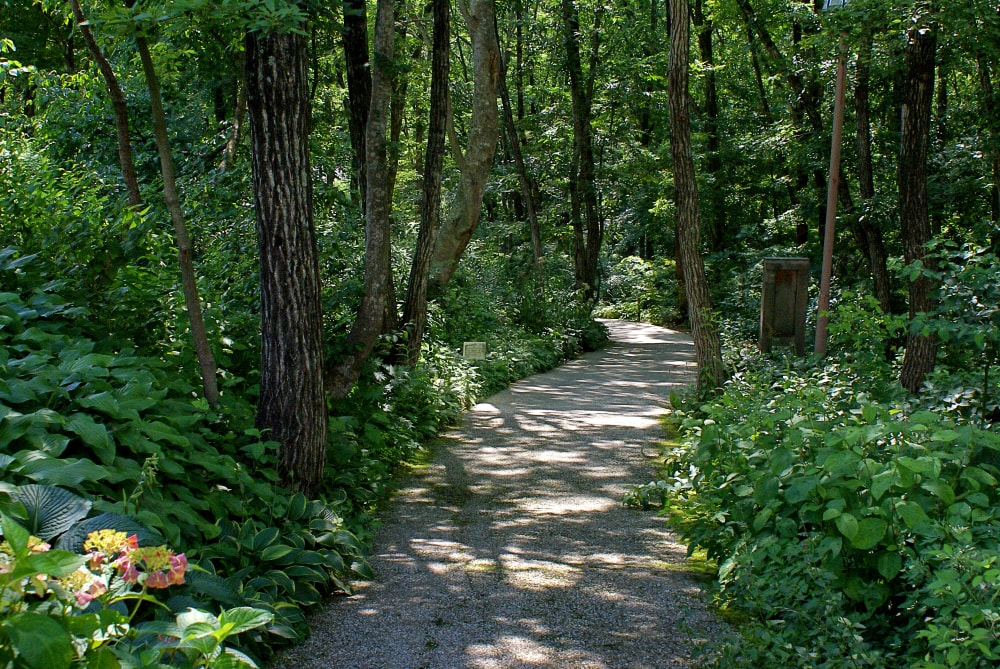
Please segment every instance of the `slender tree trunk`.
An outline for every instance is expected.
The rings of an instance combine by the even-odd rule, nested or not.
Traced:
[[[706,151],[705,168],[709,176],[707,192],[707,214],[712,235],[711,241],[713,249],[718,250],[724,248],[726,236],[726,225],[725,211],[718,199],[715,186],[716,178],[722,167],[720,152],[719,125],[719,109],[713,47],[713,22],[707,19],[704,13],[704,0],[695,0],[693,17],[693,22],[696,29],[700,56],[705,72],[704,130],[706,137]]]
[[[133,207],[140,207],[142,202],[131,149],[127,107],[125,98],[112,67],[100,48],[95,39],[85,16],[83,15],[79,0],[70,0],[72,13],[86,45],[101,73],[113,107],[118,149],[119,162],[126,188],[129,205]]]
[[[512,110],[510,97],[506,82],[506,68],[505,63],[501,63],[502,68],[499,83],[499,90],[502,103],[507,141],[517,171],[532,243],[532,251],[533,263],[537,266],[543,255],[541,234],[537,216],[537,208],[540,199],[537,184],[526,166],[521,149],[521,140],[517,131]]]
[[[711,305],[700,247],[700,218],[697,186],[691,142],[688,83],[688,61],[690,45],[688,4],[686,0],[673,0],[670,4],[671,21],[669,63],[667,75],[671,131],[670,138],[678,216],[677,226],[678,254],[683,264],[684,279],[699,375],[697,385],[700,393],[720,387],[724,380],[724,373],[719,335],[711,310]]]
[[[994,253],[1000,253],[1000,122],[997,118],[998,109],[989,61],[980,56],[977,60],[979,81],[982,90],[984,119],[988,119],[989,129],[989,152],[991,167],[991,183],[989,189],[989,196],[991,216],[993,227],[991,238],[991,243]]]
[[[921,259],[927,267],[926,245],[932,238],[927,196],[927,155],[930,142],[931,113],[933,97],[937,36],[935,30],[914,28],[909,31],[905,53],[905,69],[906,75],[900,125],[900,146],[898,176],[900,217],[905,260],[908,264]],[[908,336],[900,379],[903,386],[914,393],[919,391],[926,376],[935,367],[937,347],[936,337],[912,332]],[[909,313],[911,320],[919,313],[932,311],[935,306],[931,281],[924,275],[909,283]]]
[[[230,136],[223,151],[222,158],[219,165],[219,169],[224,172],[228,171],[231,167],[235,158],[236,152],[239,146],[242,134],[244,117],[246,113],[247,104],[246,87],[244,82],[240,81],[237,85],[236,103],[233,116],[233,124]]]
[[[576,288],[582,291],[587,302],[594,301],[598,294],[598,258],[603,231],[597,207],[596,172],[593,149],[593,134],[591,122],[593,92],[599,43],[599,31],[600,9],[595,16],[595,25],[589,71],[585,77],[583,70],[579,42],[580,27],[577,7],[574,0],[562,0],[564,37],[571,88],[574,136],[574,169],[570,179],[575,182],[571,187],[571,196],[575,194],[575,203],[571,205],[574,234],[574,261]]]
[[[438,236],[432,261],[432,285],[440,289],[450,281],[479,221],[486,184],[497,146],[499,119],[497,104],[501,66],[493,0],[470,0],[467,6],[460,4],[465,22],[469,30],[472,48],[474,90],[472,110],[466,149],[463,154],[455,141],[451,141],[453,153],[460,171],[460,185],[454,201],[450,207]]]
[[[408,330],[407,351],[407,361],[412,366],[418,361],[426,322],[428,281],[430,273],[430,264],[438,231],[441,200],[441,188],[448,116],[450,44],[450,0],[433,0],[433,40],[430,114],[427,145],[424,164],[420,227],[410,274],[403,315],[404,327]]]
[[[260,255],[262,354],[257,426],[269,432],[267,437],[280,442],[279,472],[283,485],[308,494],[315,493],[322,479],[326,458],[327,416],[323,374],[324,345],[318,255],[314,228],[308,139],[310,119],[307,40],[299,33],[248,33],[246,40],[247,98],[252,137],[254,197]]]
[[[856,138],[860,198],[863,203],[864,214],[857,224],[865,249],[864,253],[873,277],[874,294],[885,314],[891,313],[891,284],[887,264],[887,256],[882,231],[871,210],[875,195],[873,168],[869,93],[870,65],[873,37],[870,26],[862,28],[860,52],[858,57],[855,96]]]
[[[372,94],[372,84],[369,66],[367,4],[365,0],[344,0],[344,20],[342,37],[347,73],[348,95],[348,124],[352,147],[352,161],[363,208],[365,203],[367,173],[365,140],[370,101]]]
[[[193,263],[193,250],[183,213],[176,184],[173,160],[169,142],[159,83],[147,41],[140,33],[135,38],[150,97],[153,124],[163,182],[164,199],[173,224],[178,251],[178,260],[181,272],[183,291],[196,354],[199,364],[205,398],[212,407],[218,404],[217,368],[206,333]]]
[[[367,173],[366,214],[366,245],[364,283],[365,291],[356,320],[347,338],[347,352],[343,358],[333,363],[328,374],[328,391],[333,398],[345,397],[357,380],[381,333],[386,312],[391,278],[391,237],[390,233],[392,196],[389,180],[390,174],[387,136],[390,102],[393,86],[391,67],[394,56],[394,11],[393,0],[378,0],[375,28],[374,55],[371,68],[372,89],[365,140]]]

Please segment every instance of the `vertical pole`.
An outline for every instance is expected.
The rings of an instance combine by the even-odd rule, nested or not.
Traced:
[[[842,130],[844,111],[846,68],[846,58],[843,35],[840,36],[839,51],[829,177],[821,278],[818,308],[816,336],[814,349],[817,356],[822,357],[827,353],[828,331],[828,318],[833,250],[835,239],[835,228],[840,167]]]

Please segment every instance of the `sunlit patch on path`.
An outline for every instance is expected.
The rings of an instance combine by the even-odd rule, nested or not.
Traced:
[[[598,669],[687,667],[692,647],[715,634],[715,624],[702,603],[696,583],[672,566],[683,560],[684,552],[657,516],[623,508],[620,498],[633,484],[651,479],[650,461],[643,451],[659,437],[658,421],[670,392],[693,381],[694,351],[687,335],[648,325],[609,321],[613,344],[545,374],[532,377],[474,407],[462,423],[436,446],[432,466],[404,486],[383,518],[372,562],[379,576],[375,582],[358,584],[356,596],[334,600],[313,621],[313,637],[286,655],[279,666],[290,668],[427,669],[509,669],[525,667]]]

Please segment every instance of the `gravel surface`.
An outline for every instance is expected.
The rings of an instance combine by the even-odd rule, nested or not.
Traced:
[[[623,508],[622,496],[632,485],[652,479],[650,460],[660,433],[658,418],[671,390],[694,381],[694,350],[689,336],[648,325],[607,320],[613,344],[548,372],[527,379],[473,407],[462,424],[436,443],[430,466],[405,482],[383,515],[371,562],[378,579],[356,584],[355,595],[334,599],[311,620],[312,638],[283,654],[273,666],[284,669],[328,668],[375,669],[650,668],[689,667],[691,647],[719,635],[719,626],[702,602],[698,584],[682,570],[685,551],[655,514]]]

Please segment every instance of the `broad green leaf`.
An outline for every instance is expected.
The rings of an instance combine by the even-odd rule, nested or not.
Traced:
[[[74,488],[84,481],[94,482],[103,480],[109,476],[108,470],[86,459],[35,458],[19,467],[18,472],[41,484]]]
[[[58,577],[65,576],[75,571],[86,563],[88,558],[82,555],[59,550],[54,550],[37,553],[31,553],[27,556],[18,560],[10,576],[15,579],[28,577],[37,574],[45,574]]]
[[[106,465],[113,464],[115,457],[115,448],[105,425],[97,423],[90,415],[78,413],[72,415],[66,425],[67,429],[77,434],[85,443],[93,448],[95,453],[102,463]]]
[[[896,511],[902,519],[907,528],[912,530],[921,525],[928,523],[930,520],[923,508],[917,503],[908,501],[900,504],[896,507]]]
[[[852,545],[859,550],[869,550],[879,544],[884,536],[888,526],[887,522],[880,518],[867,517],[858,522],[856,535],[853,538],[849,537]]]
[[[951,505],[955,500],[955,492],[949,484],[942,480],[938,479],[922,482],[921,487],[940,499],[946,504]]]
[[[843,513],[835,518],[835,523],[839,531],[849,540],[853,542],[854,538],[857,536],[859,523],[856,517],[849,513]]]
[[[5,514],[0,519],[0,527],[3,531],[4,537],[10,546],[14,553],[14,557],[20,559],[25,555],[30,533],[21,525]]]
[[[887,470],[878,473],[873,476],[870,488],[873,497],[876,501],[881,499],[893,484],[896,478],[896,473],[892,470]]]
[[[228,609],[222,612],[219,617],[219,621],[220,625],[232,625],[229,634],[238,634],[248,630],[263,626],[269,624],[273,619],[273,615],[266,611],[250,607],[236,607],[238,608]]]
[[[45,541],[60,535],[86,516],[90,509],[92,503],[64,489],[52,486],[30,484],[17,487],[12,494],[12,498],[22,503],[27,511],[27,528],[34,535]]]
[[[308,501],[306,497],[300,493],[295,493],[290,500],[287,516],[290,520],[299,520],[305,515],[308,503]]]
[[[74,653],[71,636],[54,618],[33,612],[25,612],[13,615],[3,622],[3,627],[15,650],[19,654],[24,666],[33,669],[69,669]]]
[[[269,527],[257,533],[253,539],[252,544],[252,549],[258,552],[262,551],[267,547],[274,543],[278,538],[281,532],[275,527]]]
[[[262,551],[259,558],[264,561],[270,561],[277,560],[284,557],[297,550],[296,548],[284,544],[270,545]]]
[[[191,442],[171,426],[159,421],[152,421],[150,422],[140,422],[139,427],[140,431],[155,442],[167,442],[179,446],[188,446]]]

